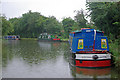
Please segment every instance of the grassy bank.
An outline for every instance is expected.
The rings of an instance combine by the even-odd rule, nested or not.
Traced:
[[[39,40],[36,38],[19,38],[22,40]],[[62,42],[68,42],[69,39],[61,39]]]
[[[61,41],[66,42],[68,42],[69,39],[61,39]]]
[[[36,38],[19,38],[22,40],[39,40]]]
[[[19,38],[22,40],[39,40],[36,38]],[[66,42],[68,42],[69,39],[61,39],[61,41]]]
[[[119,46],[118,41],[113,42],[109,43],[109,48],[111,53],[112,51],[115,62],[116,65],[114,66],[118,67],[119,66],[120,68],[120,53],[119,49],[120,45]]]

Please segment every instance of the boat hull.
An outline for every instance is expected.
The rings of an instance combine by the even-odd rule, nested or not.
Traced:
[[[92,67],[96,68],[103,67],[110,67],[111,65],[111,60],[107,60],[95,61],[85,61],[75,60],[75,66],[82,67]]]
[[[59,39],[38,39],[38,41],[43,41],[50,42],[48,41],[53,42],[61,42],[61,40]]]
[[[81,67],[97,68],[108,67],[112,66],[112,59],[111,54],[103,53],[98,53],[100,54],[96,53],[88,53],[90,54],[82,53],[83,54],[77,53],[72,53],[72,64],[74,64],[74,66]],[[97,59],[96,57],[97,55]]]

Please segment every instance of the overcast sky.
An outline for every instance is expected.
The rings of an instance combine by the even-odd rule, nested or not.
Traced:
[[[32,12],[40,12],[42,15],[47,16],[54,16],[59,20],[60,20],[65,17],[72,17],[72,18],[74,17],[76,13],[74,13],[74,10],[80,10],[81,8],[85,10],[86,9],[85,4],[86,4],[86,0],[4,0],[0,1],[2,2],[2,14],[5,14],[7,18],[20,17],[23,15],[21,14],[28,12],[30,10],[32,10]]]

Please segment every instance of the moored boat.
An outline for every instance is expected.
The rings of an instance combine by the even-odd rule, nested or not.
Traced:
[[[10,40],[20,40],[20,36],[18,35],[6,35],[8,36],[4,36],[3,39]]]
[[[38,38],[39,41],[51,41],[60,42],[61,41],[60,37],[59,39],[57,35],[56,35],[45,33],[41,33],[39,37]]]
[[[106,36],[104,36],[103,31],[101,31],[93,29],[86,28],[82,28],[82,29],[78,31],[74,31],[70,33],[69,38],[69,42],[71,50],[72,58],[75,66],[82,67],[90,67],[94,68],[103,67],[110,67],[112,64],[112,57],[110,51],[109,53],[109,49],[108,40]]]

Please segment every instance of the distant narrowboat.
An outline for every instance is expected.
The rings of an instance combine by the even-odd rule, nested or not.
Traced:
[[[110,51],[109,53],[109,48],[108,41],[107,37],[102,34],[105,32],[97,30],[88,28],[81,28],[81,30],[72,32],[69,35],[69,42],[71,50],[72,56],[73,61],[75,66],[82,67],[91,67],[95,68],[102,67],[110,67],[112,64],[112,59]]]
[[[54,35],[46,33],[41,33],[39,37],[38,38],[39,41],[55,41],[60,42],[61,41],[60,38],[59,39],[57,35]]]
[[[20,36],[18,35],[7,35],[9,36],[4,36],[3,39],[10,40],[20,40]]]

